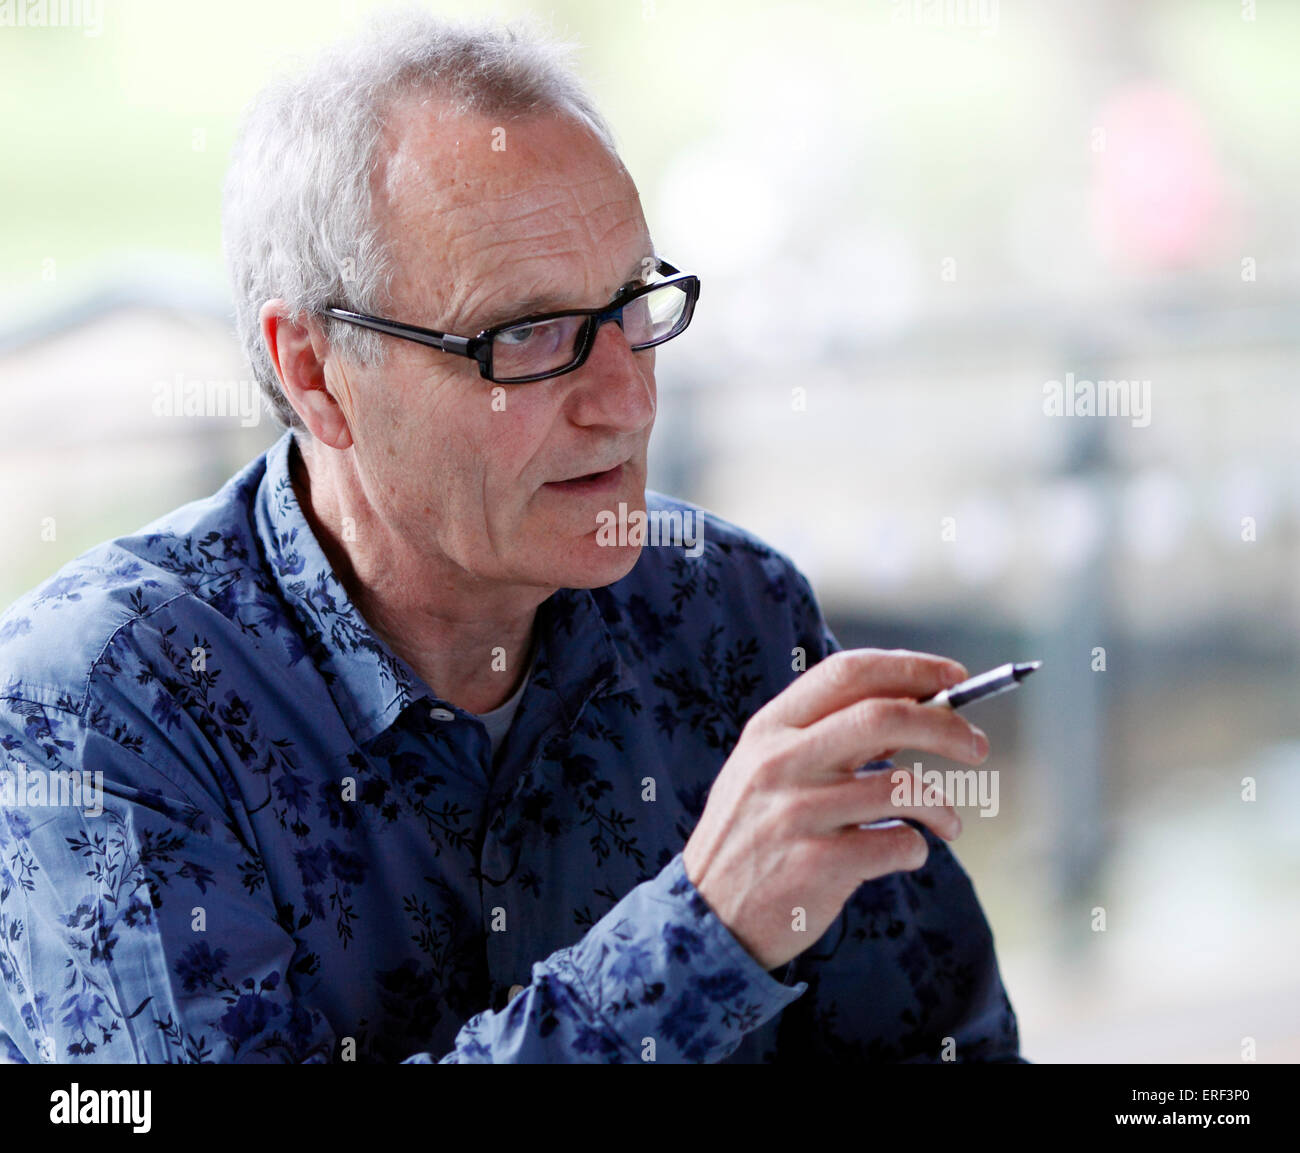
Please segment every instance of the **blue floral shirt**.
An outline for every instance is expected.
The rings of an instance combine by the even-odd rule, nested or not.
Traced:
[[[307,524],[290,480],[290,432],[213,495],[78,557],[0,617],[0,1059],[22,1062],[373,1062],[1019,1060],[1017,1023],[1000,978],[990,930],[966,874],[944,842],[930,833],[927,865],[861,885],[829,932],[791,963],[769,973],[737,942],[686,878],[680,853],[748,716],[797,677],[797,648],[810,666],[836,647],[806,580],[787,558],[726,521],[706,515],[702,555],[669,545],[644,548],[631,574],[605,589],[558,591],[540,607],[535,665],[495,766],[480,719],[436,697],[358,615]],[[650,509],[695,507],[650,492]]]

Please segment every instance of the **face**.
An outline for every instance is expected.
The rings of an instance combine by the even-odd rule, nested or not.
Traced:
[[[646,454],[656,410],[654,349],[633,353],[616,323],[603,324],[586,364],[567,375],[520,385],[495,385],[481,376],[476,361],[391,337],[387,364],[371,370],[344,363],[355,464],[368,499],[398,537],[435,563],[484,580],[549,587],[600,587],[629,572],[640,550],[596,543],[599,512],[644,509]],[[639,281],[653,249],[636,190],[626,171],[578,121],[549,114],[498,125],[488,118],[439,118],[433,105],[398,107],[388,120],[386,157],[374,175],[375,206],[395,256],[391,318],[463,336],[530,313],[604,305],[628,281]]]

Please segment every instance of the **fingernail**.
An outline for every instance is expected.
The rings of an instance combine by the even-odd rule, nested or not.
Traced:
[[[972,739],[974,755],[978,758],[986,756],[989,751],[990,745],[986,734],[976,726],[972,726]]]

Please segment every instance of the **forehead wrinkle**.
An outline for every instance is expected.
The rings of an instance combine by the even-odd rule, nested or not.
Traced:
[[[426,163],[405,157],[403,179],[393,172],[383,185],[389,204],[404,218],[434,202],[440,219],[456,218],[466,212],[482,212],[492,224],[500,224],[515,220],[525,221],[538,214],[572,207],[579,214],[604,210],[611,205],[636,203],[640,199],[625,172],[617,169],[576,181],[564,168],[548,168],[533,175],[528,186],[517,187],[517,171],[501,175],[465,170],[469,159],[455,155],[449,167],[432,163],[441,157],[430,157]],[[612,186],[605,199],[590,203],[587,189]],[[527,203],[521,211],[513,207],[521,199]]]
[[[558,311],[568,307],[581,307],[581,302],[575,300],[543,268],[539,275],[501,278],[495,284],[479,281],[453,294],[450,323],[477,330],[492,324],[518,318],[526,312]],[[577,254],[571,249],[555,254],[560,257]]]
[[[591,151],[603,161],[592,175],[575,180],[569,150],[529,148],[530,135],[523,129],[524,166],[528,171],[529,187],[512,191],[510,186],[519,180],[520,165],[502,169],[499,158],[485,162],[485,154],[477,145],[479,134],[489,130],[494,118],[477,113],[452,115],[439,100],[398,100],[392,108],[383,128],[384,143],[377,155],[377,164],[371,178],[392,206],[409,200],[402,194],[407,185],[414,185],[426,196],[444,197],[444,209],[454,209],[460,202],[482,205],[490,199],[505,201],[547,186],[562,194],[605,183],[632,183],[622,162],[602,151]],[[588,140],[578,148],[579,155],[587,152]]]
[[[590,175],[578,177],[562,151],[525,151],[524,161],[510,169],[485,167],[481,153],[448,140],[444,125],[398,129],[395,149],[389,151],[380,181],[391,217],[405,233],[407,249],[422,245],[428,256],[410,255],[398,272],[397,282],[411,293],[418,319],[433,326],[472,321],[487,303],[550,297],[560,307],[604,304],[612,293],[640,272],[629,263],[628,274],[596,301],[591,281],[601,273],[589,271],[583,253],[601,255],[624,229],[648,239],[636,187],[621,162],[603,163]],[[556,269],[566,266],[583,278],[580,285],[557,282]],[[555,263],[530,275],[509,275],[511,268],[524,269],[535,260]],[[521,187],[521,173],[531,181]]]
[[[602,211],[597,214],[580,213],[553,223],[544,234],[501,236],[499,227],[487,220],[472,220],[467,228],[453,229],[447,239],[450,289],[438,322],[457,332],[456,325],[477,330],[493,322],[507,320],[526,311],[551,311],[551,307],[506,310],[505,303],[545,300],[556,309],[603,305],[619,287],[639,277],[642,259],[654,249],[639,213],[634,217],[620,211]],[[586,274],[578,290],[556,279],[557,269],[584,267],[587,254],[612,252],[619,246],[619,233],[628,229],[641,243],[626,270],[619,269],[617,284],[594,286]],[[542,267],[533,272],[528,266],[541,263]],[[608,200],[601,208],[617,204]]]
[[[453,271],[458,267],[471,269],[489,262],[483,259],[498,251],[526,244],[530,246],[528,257],[553,258],[561,248],[572,248],[574,228],[583,229],[597,251],[606,238],[626,223],[639,228],[639,221],[628,220],[624,208],[637,202],[629,198],[611,199],[572,214],[567,211],[569,198],[562,195],[544,203],[494,221],[489,213],[481,217],[475,210],[485,208],[481,203],[465,202],[442,214],[435,231],[442,233],[433,246],[443,250]],[[530,222],[562,212],[562,219],[547,221],[548,227],[532,236],[526,235]],[[406,235],[418,234],[417,228],[405,228]],[[561,242],[553,247],[547,244],[548,239]],[[502,225],[507,226],[508,235],[502,235]]]
[[[557,190],[566,193],[547,202],[507,216],[473,222],[467,227],[457,230],[453,221],[444,221],[447,247],[457,253],[468,248],[471,255],[503,246],[526,244],[539,255],[554,255],[545,251],[544,244],[547,237],[562,237],[576,230],[584,231],[594,251],[601,251],[608,237],[626,225],[642,232],[644,224],[639,208],[639,198],[636,194],[611,197],[589,205],[573,204],[571,213],[565,200],[573,201],[572,190]],[[528,235],[528,225],[535,219],[559,214],[558,218],[533,235]],[[490,230],[494,238],[488,243],[477,243],[477,237]],[[515,193],[516,198],[531,193]]]
[[[578,223],[588,224],[593,217],[625,216],[633,206],[639,205],[639,197],[625,195],[611,195],[590,203],[573,188],[545,189],[551,194],[539,200],[539,189],[522,189],[493,201],[481,200],[462,205],[472,213],[475,206],[483,211],[484,221],[476,227],[472,226],[465,231],[472,233],[487,228],[527,229],[533,221],[551,216],[557,217],[557,228],[562,229]],[[446,214],[446,223],[454,228],[455,222],[464,214],[454,210]],[[521,200],[526,201],[520,209],[514,206]]]
[[[602,294],[588,293],[589,300],[574,296],[544,271],[539,279],[505,279],[495,285],[485,286],[481,283],[467,288],[464,293],[454,293],[451,309],[450,330],[455,331],[456,324],[477,331],[490,325],[516,319],[527,313],[597,306],[608,302],[622,286],[639,280],[643,256],[637,255],[628,265],[626,274],[620,273],[618,283]],[[553,255],[561,261],[566,257],[582,258],[582,251],[577,249],[557,250]]]
[[[604,225],[585,219],[587,237],[577,238],[569,226],[531,239],[531,247],[522,250],[518,239],[497,237],[488,224],[455,238],[440,271],[431,262],[423,276],[410,278],[416,321],[454,333],[471,326],[476,330],[532,312],[603,305],[625,284],[639,280],[645,256],[653,255],[653,243],[638,222],[621,220]],[[615,252],[620,246],[619,233],[629,228],[639,242],[626,264],[616,269],[617,282],[604,286],[585,273],[587,253]],[[565,275],[578,268],[583,282],[576,286]]]

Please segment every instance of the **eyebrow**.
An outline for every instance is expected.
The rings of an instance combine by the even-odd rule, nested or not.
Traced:
[[[557,296],[544,295],[513,301],[498,309],[493,310],[482,322],[476,325],[475,331],[481,331],[532,315],[564,311],[574,306]],[[635,274],[620,286],[610,298],[610,303],[621,293],[644,282],[640,272],[644,261],[638,260]],[[656,254],[652,259],[658,264],[660,258]]]

